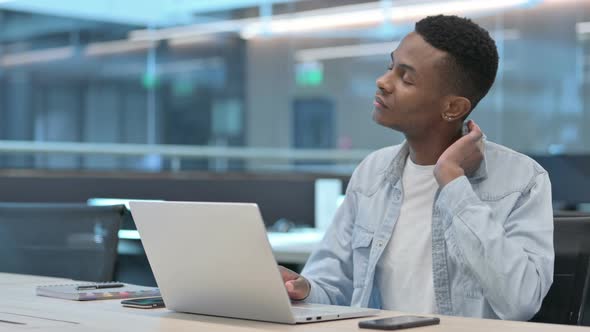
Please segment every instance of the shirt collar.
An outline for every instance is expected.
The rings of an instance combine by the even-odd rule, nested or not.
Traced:
[[[395,183],[401,178],[406,161],[409,155],[409,144],[404,140],[399,151],[390,164],[386,173],[387,178],[393,183]],[[484,154],[483,159],[480,165],[476,171],[471,174],[467,175],[468,180],[472,183],[479,182],[487,178],[487,165],[485,153]],[[465,123],[463,126],[463,135],[469,132]],[[483,138],[485,147],[486,136],[484,134]]]

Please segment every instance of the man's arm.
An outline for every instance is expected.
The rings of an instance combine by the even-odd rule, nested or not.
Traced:
[[[355,210],[354,193],[347,192],[345,199],[337,211],[332,223],[328,229],[318,249],[311,255],[304,268],[301,274],[308,280],[310,287],[310,291],[305,300],[307,302],[340,305],[350,305],[352,296],[353,286],[352,275],[353,275],[351,242],[352,232]]]
[[[503,319],[528,320],[537,312],[553,281],[554,250],[553,245],[553,218],[550,179],[545,171],[540,171],[532,177],[529,184],[521,195],[504,223],[494,223],[491,219],[492,212],[489,206],[483,203],[475,193],[465,175],[473,172],[479,165],[483,157],[483,135],[480,129],[472,120],[468,122],[469,133],[452,144],[440,157],[435,168],[434,175],[442,188],[435,209],[446,210],[446,214],[452,216],[445,234],[446,242],[453,241],[457,246],[446,246],[457,249],[456,256],[462,258],[479,281],[483,289],[484,295],[497,315]]]
[[[526,192],[522,193],[514,209],[504,223],[491,222],[491,208],[481,201],[474,192],[467,178],[463,176],[454,180],[442,189],[436,207],[453,216],[446,232],[446,238],[453,237],[458,251],[457,256],[463,258],[482,286],[484,295],[497,315],[503,319],[528,320],[537,312],[552,283],[554,254],[553,243],[553,223],[550,181],[545,171],[534,176]]]

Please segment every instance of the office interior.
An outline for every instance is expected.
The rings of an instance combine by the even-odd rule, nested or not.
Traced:
[[[150,286],[157,286],[127,204],[131,200],[233,202],[251,202],[259,206],[277,262],[299,272],[313,249],[317,245],[342,199],[352,171],[369,152],[404,141],[401,134],[377,125],[371,118],[375,81],[388,67],[390,53],[420,18],[440,13],[467,16],[491,32],[500,53],[499,73],[491,90],[470,117],[478,123],[488,139],[529,155],[549,171],[555,218],[579,218],[590,225],[590,0],[481,0],[459,1],[433,0],[178,0],[72,1],[0,0],[0,240],[0,272],[31,274],[97,281],[118,281]],[[590,326],[590,259],[588,226],[573,230],[556,227],[556,279],[541,322]],[[79,221],[92,225],[86,235],[72,240],[72,223]],[[116,221],[96,222],[98,214]],[[76,263],[88,259],[84,267]]]

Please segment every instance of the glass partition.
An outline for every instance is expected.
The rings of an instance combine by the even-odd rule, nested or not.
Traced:
[[[467,1],[387,1],[311,0],[121,1],[16,0],[0,2],[0,168],[154,171],[183,170],[266,172],[316,172],[349,174],[357,163],[372,150],[403,141],[402,135],[374,124],[370,115],[376,79],[386,68],[390,52],[420,17],[440,13],[466,15],[492,32],[500,52],[501,62],[496,84],[472,115],[490,139],[525,153],[539,155],[588,154],[590,146],[590,113],[588,101],[588,78],[590,53],[590,1],[471,0]]]

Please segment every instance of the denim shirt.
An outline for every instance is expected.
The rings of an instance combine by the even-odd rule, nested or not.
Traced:
[[[484,160],[472,175],[459,177],[438,190],[432,207],[423,207],[432,209],[432,263],[435,298],[438,314],[474,317],[527,320],[537,312],[552,283],[554,258],[551,186],[547,172],[531,158],[484,139]],[[309,280],[312,288],[306,302],[377,308],[381,308],[380,292],[375,283],[375,267],[390,239],[399,215],[404,195],[401,178],[409,149],[407,143],[374,151],[360,163],[351,177],[344,201],[338,210],[319,247],[310,257],[301,274]],[[421,296],[420,289],[415,289],[416,296]]]

